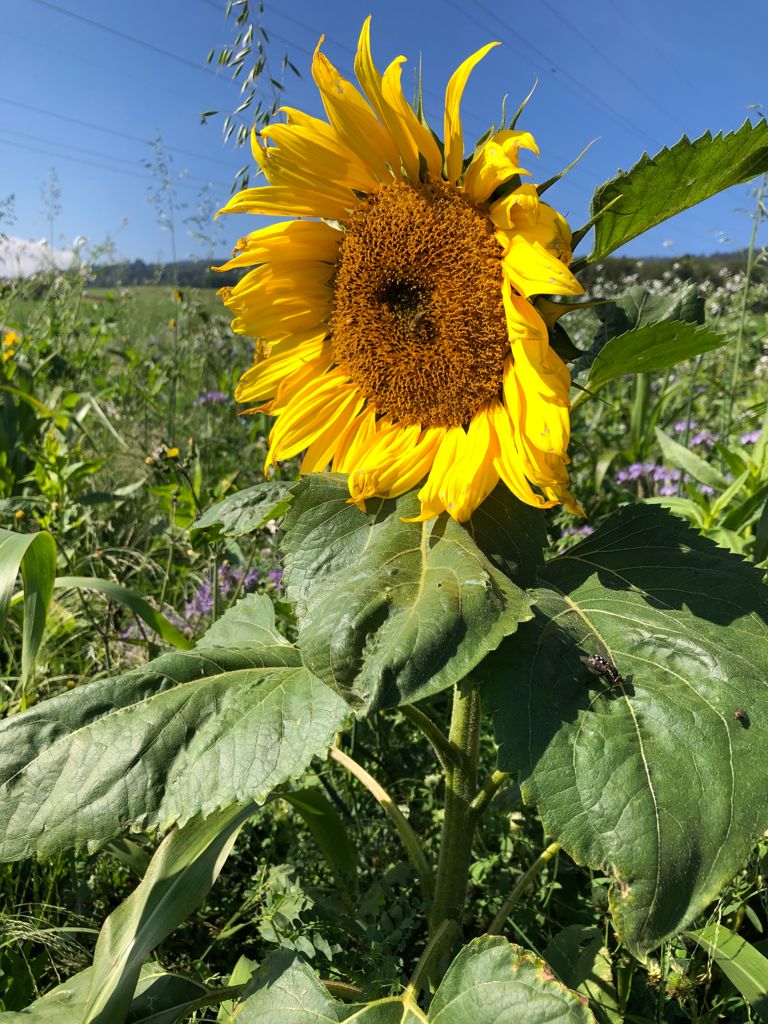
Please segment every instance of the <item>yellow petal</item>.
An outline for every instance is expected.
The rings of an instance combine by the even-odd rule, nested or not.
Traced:
[[[399,167],[399,156],[393,141],[356,88],[348,81],[344,79],[320,50],[322,36],[314,55],[312,73],[321,95],[322,101],[329,120],[343,141],[354,154],[368,166],[375,177],[382,181],[391,180],[390,167],[397,171]]]
[[[503,230],[511,230],[513,234],[518,234],[528,229],[536,222],[540,201],[536,186],[531,184],[523,184],[513,191],[495,202],[490,208],[489,214],[494,225]]]
[[[529,242],[524,236],[512,235],[507,241],[502,261],[503,272],[517,291],[526,298],[538,294],[553,294],[572,295],[583,294],[583,287],[563,263],[537,242]]]
[[[494,203],[490,210],[490,215],[493,222],[505,235],[496,234],[502,246],[516,235],[521,234],[530,242],[538,243],[558,259],[568,265],[572,257],[571,243],[572,235],[569,226],[563,217],[550,206],[539,199],[535,185],[522,185],[518,189]]]
[[[494,464],[503,482],[517,498],[529,505],[540,508],[552,507],[557,501],[534,492],[525,474],[525,462],[518,450],[515,438],[515,427],[509,413],[502,403],[495,399],[490,402],[489,413],[497,442],[494,457]]]
[[[362,161],[333,133],[331,138],[317,127],[332,128],[319,120],[316,125],[307,126],[280,124],[267,126],[262,131],[262,137],[276,143],[265,151],[270,162],[265,172],[272,183],[279,184],[299,183],[323,191],[330,191],[329,186],[341,186],[366,192],[375,187],[378,183],[370,168]]]
[[[366,444],[368,440],[376,431],[376,412],[372,405],[367,405],[350,424],[339,439],[332,463],[332,471],[337,472],[350,472],[356,464],[359,452]]]
[[[341,232],[323,221],[292,220],[270,225],[251,233],[239,241],[235,247],[233,258],[222,265],[211,269],[222,271],[248,266],[279,261],[294,262],[300,261],[333,263],[337,257],[339,244],[343,236]]]
[[[529,362],[542,380],[536,391],[544,389],[562,404],[567,405],[571,382],[568,368],[549,345],[547,326],[537,309],[524,299],[503,285],[502,290],[512,354],[515,362]]]
[[[460,117],[460,104],[463,92],[471,72],[476,65],[493,48],[500,43],[494,42],[483,47],[464,61],[452,75],[447,86],[445,98],[444,133],[446,180],[455,184],[462,172],[464,149],[462,127]]]
[[[356,75],[370,103],[393,138],[408,176],[412,181],[418,181],[420,165],[419,156],[421,152],[431,173],[439,178],[442,171],[442,158],[438,146],[428,129],[421,124],[403,95],[401,84],[401,66],[405,61],[405,57],[400,56],[390,63],[382,78],[373,61],[370,44],[370,15],[365,21],[360,35],[355,63]]]
[[[235,391],[235,397],[238,402],[251,402],[264,400],[275,396],[282,381],[301,369],[309,362],[316,360],[331,349],[331,342],[320,335],[317,339],[292,348],[286,353],[268,357],[258,362],[243,374]]]
[[[303,393],[304,389],[313,382],[319,380],[333,364],[333,353],[324,347],[320,355],[314,360],[308,362],[281,382],[275,398],[264,406],[262,410],[274,416],[280,415],[291,406],[295,396]]]
[[[526,371],[522,360],[505,368],[503,393],[505,404],[515,428],[515,446],[526,476],[532,483],[541,488],[567,484],[568,479],[567,466],[568,462],[567,449],[569,438],[569,412],[567,406],[527,389],[536,386],[536,375]]]
[[[499,475],[494,462],[497,454],[497,440],[491,426],[488,402],[473,416],[463,442],[459,443],[457,451],[458,459],[448,470],[440,494],[441,500],[447,512],[458,522],[466,522],[498,483]]]
[[[369,438],[367,443],[358,450],[354,466],[349,477],[350,501],[364,509],[366,500],[376,496],[393,499],[411,489],[428,473],[445,428],[429,428],[424,430],[418,425],[405,427],[385,421],[380,430]]]
[[[358,201],[354,193],[350,189],[341,194],[326,194],[316,191],[309,187],[295,187],[280,185],[269,185],[261,187],[245,189],[233,196],[218,213],[246,213],[276,216],[317,217],[332,220],[344,221]]]
[[[267,467],[274,465],[276,461],[290,458],[311,445],[325,430],[329,423],[349,400],[358,396],[357,388],[349,383],[348,377],[338,370],[328,372],[318,379],[315,374],[299,392],[293,394],[288,408],[280,414],[270,434],[270,446],[266,462]]]
[[[301,464],[301,473],[321,472],[329,465],[341,437],[362,408],[365,399],[356,390],[352,390],[345,401],[340,404],[330,416],[326,427],[320,435],[314,440],[308,448]]]
[[[474,203],[478,205],[488,199],[496,188],[514,176],[529,173],[519,167],[519,148],[530,149],[538,155],[538,147],[531,133],[519,131],[503,131],[497,133],[483,145],[472,161],[465,174],[462,186]]]
[[[422,124],[403,94],[401,83],[401,58],[397,59],[385,70],[383,78],[383,96],[396,116],[400,119],[407,138],[411,139],[417,155],[415,172],[411,175],[414,180],[418,180],[418,153],[423,156],[429,173],[436,178],[441,177],[443,161],[439,146],[428,127]]]
[[[463,450],[466,437],[463,427],[459,426],[446,429],[439,443],[428,478],[418,494],[421,505],[421,513],[410,521],[424,521],[435,517],[445,510],[442,494],[448,472],[457,459],[457,453]]]

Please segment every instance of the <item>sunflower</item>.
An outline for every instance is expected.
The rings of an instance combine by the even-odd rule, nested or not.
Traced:
[[[532,134],[517,130],[498,130],[465,161],[459,102],[471,71],[496,43],[488,44],[464,61],[451,77],[445,94],[444,143],[440,142],[406,100],[401,86],[402,56],[380,74],[370,54],[370,17],[362,27],[354,67],[362,92],[339,74],[317,46],[311,68],[328,121],[285,107],[285,123],[269,125],[252,138],[254,158],[269,184],[235,194],[221,212],[243,212],[290,217],[244,237],[221,270],[253,266],[235,287],[221,289],[236,331],[257,339],[254,363],[241,378],[235,398],[275,417],[265,468],[303,452],[302,473],[331,470],[347,474],[351,501],[364,510],[367,498],[398,496],[421,483],[419,521],[447,512],[460,523],[466,520],[501,480],[522,501],[542,509],[559,503],[580,511],[568,487],[569,398],[570,378],[567,367],[550,346],[547,324],[531,299],[541,295],[572,296],[583,290],[569,269],[571,232],[563,217],[540,199],[536,186],[521,182],[520,150],[539,153]]]

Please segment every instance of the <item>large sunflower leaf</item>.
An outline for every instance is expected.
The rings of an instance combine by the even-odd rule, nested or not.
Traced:
[[[299,641],[306,664],[318,677],[338,691],[358,713],[417,701],[460,681],[523,620],[530,618],[530,599],[487,559],[466,530],[445,515],[425,523],[403,522],[403,517],[418,515],[419,505],[413,491],[395,501],[371,500],[365,513],[349,503],[345,476],[312,474],[302,479],[296,488],[294,501],[285,523],[286,579],[288,596],[295,602],[299,626]]]
[[[501,482],[477,509],[465,527],[483,553],[500,569],[520,586],[532,585],[535,581],[537,572],[543,561],[543,549],[547,542],[545,521],[543,512],[518,500]]]
[[[583,543],[546,565],[537,595],[535,618],[484,664],[501,768],[519,773],[525,800],[537,805],[545,827],[579,863],[604,870],[611,876],[610,902],[619,933],[630,948],[642,954],[679,930],[709,903],[739,868],[757,837],[768,825],[768,641],[766,594],[759,571],[708,541],[659,508],[642,506],[622,508]],[[624,682],[612,685],[593,674],[580,658],[598,654],[614,663]]]
[[[348,713],[344,702],[302,665],[298,650],[286,644],[248,645],[246,635],[237,647],[233,636],[227,649],[206,646],[192,651],[169,653],[136,670],[68,692],[0,723],[0,859],[10,860],[116,835],[131,823],[162,828],[231,804],[263,800],[274,787],[301,773],[314,756],[324,753]],[[249,624],[240,616],[245,634]]]
[[[672,147],[663,149],[652,158],[646,154],[627,172],[621,172],[596,190],[591,203],[591,220],[596,218],[594,249],[588,258],[589,262],[599,261],[622,245],[672,216],[730,187],[747,181],[768,170],[768,122],[762,119],[755,124],[746,121],[738,131],[724,135],[720,133],[714,137],[709,132],[692,142],[685,135]]]
[[[482,936],[464,947],[450,966],[430,1005],[428,1016],[429,1024],[497,1024],[502,1021],[524,1024],[594,1024],[594,1018],[586,1005],[586,999],[577,995],[555,980],[549,967],[537,957],[499,936]]]
[[[334,1024],[343,1021],[353,1024],[443,1024],[498,1024],[501,1020],[522,1024],[595,1024],[584,1000],[556,980],[544,962],[501,937],[486,936],[475,940],[462,950],[449,968],[426,1014],[415,1004],[410,994],[389,997],[362,1005],[347,1005],[333,999],[306,963],[284,952],[271,955],[248,984],[242,1001],[230,1019],[238,1024]]]

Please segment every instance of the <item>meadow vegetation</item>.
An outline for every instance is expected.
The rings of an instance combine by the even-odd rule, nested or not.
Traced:
[[[22,602],[14,598],[0,648],[3,670],[0,708],[4,717],[144,663],[166,648],[170,629],[192,642],[247,593],[268,594],[284,634],[295,635],[291,607],[283,600],[278,516],[240,537],[195,527],[209,506],[262,479],[268,424],[263,415],[239,416],[231,391],[250,357],[248,342],[233,335],[213,291],[166,286],[93,287],[87,269],[1,283],[0,314],[4,343],[0,388],[0,526],[21,533],[48,530],[55,540],[58,576],[106,580],[122,589],[57,585],[33,675],[22,673]],[[578,348],[587,349],[614,315],[639,324],[648,309],[716,327],[729,343],[670,370],[611,380],[594,397],[576,392],[571,455],[573,486],[587,514],[583,521],[558,510],[547,517],[547,529],[558,550],[569,548],[622,504],[661,503],[722,546],[765,568],[768,564],[768,280],[758,258],[751,272],[723,265],[689,279],[693,260],[647,263],[609,260],[589,272],[592,296],[630,295],[623,305],[585,310],[568,332]],[[397,990],[422,952],[419,881],[379,807],[337,763],[316,761],[301,778],[280,788],[258,816],[248,822],[221,878],[203,905],[154,952],[155,959],[208,985],[237,984],[272,950],[302,952],[323,978],[359,985],[368,999]],[[495,800],[475,844],[467,935],[482,934],[496,911],[489,894],[509,891],[536,866],[509,922],[509,936],[574,978],[575,963],[590,964],[581,979],[600,1021],[752,1020],[752,1011],[706,950],[683,937],[669,940],[643,964],[618,943],[607,911],[606,881],[559,851],[539,863],[548,842],[537,813],[511,784]],[[0,1010],[17,1010],[90,963],[100,924],[140,880],[159,839],[150,831],[24,863],[0,866]],[[414,744],[406,717],[392,709],[356,723],[348,749],[404,807],[414,808],[410,822],[431,855],[439,835],[441,778],[430,750]],[[768,955],[767,842],[762,842],[697,924],[720,920]],[[312,824],[313,800],[335,814],[332,841]],[[442,693],[429,701],[434,720],[447,722],[450,700]],[[191,1020],[229,1020],[218,1009],[199,1009]],[[276,479],[294,480],[298,462],[280,465]],[[480,761],[492,771],[494,753],[488,740]]]

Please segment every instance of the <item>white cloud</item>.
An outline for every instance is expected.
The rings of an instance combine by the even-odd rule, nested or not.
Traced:
[[[9,236],[0,236],[0,277],[11,277],[28,276],[37,272],[52,269],[68,269],[76,255],[73,249],[51,249],[46,239],[36,241]]]

